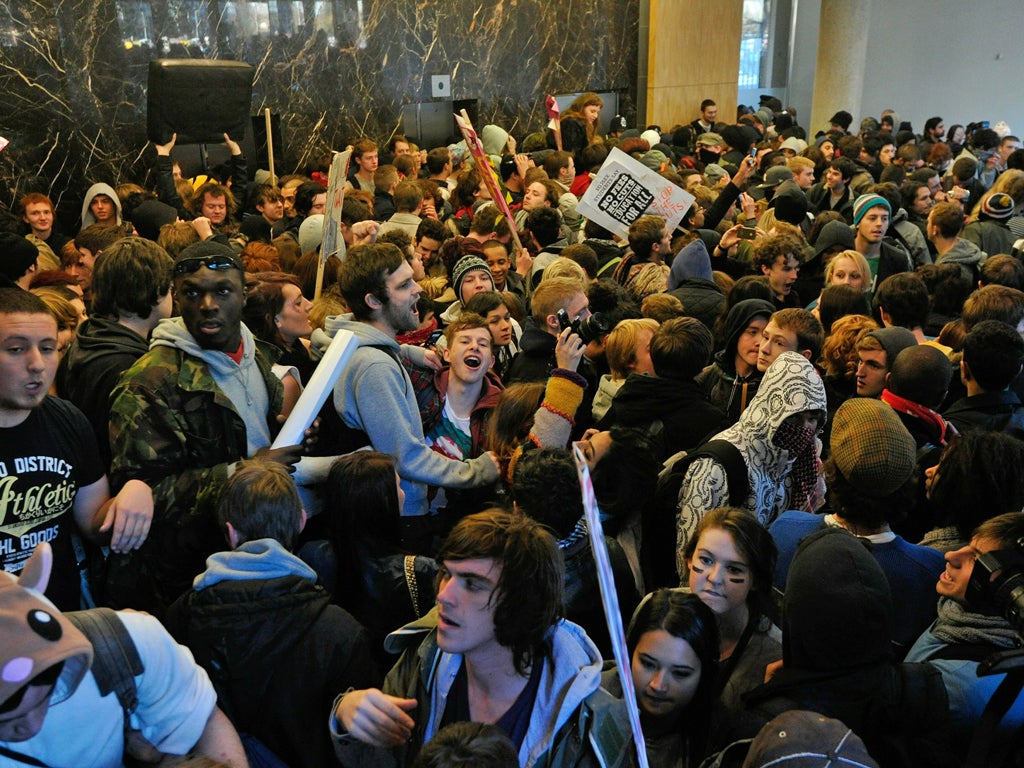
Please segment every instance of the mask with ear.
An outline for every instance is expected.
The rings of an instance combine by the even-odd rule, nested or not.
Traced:
[[[50,699],[51,705],[64,700],[72,694],[90,667],[93,656],[92,646],[82,633],[43,595],[52,569],[53,556],[49,543],[41,543],[25,564],[18,580],[9,574],[0,572],[0,636],[4,637],[0,649],[0,702],[5,702],[42,672],[63,661],[64,666]]]

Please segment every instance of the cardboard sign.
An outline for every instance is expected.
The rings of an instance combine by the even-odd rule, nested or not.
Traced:
[[[321,250],[321,262],[325,261],[339,250],[341,216],[344,198],[344,188],[352,150],[347,150],[334,155],[329,172],[328,184]]]
[[[578,213],[613,233],[627,238],[630,224],[643,215],[656,215],[665,219],[667,228],[671,231],[676,228],[694,201],[693,196],[620,150],[613,148],[577,207]]]

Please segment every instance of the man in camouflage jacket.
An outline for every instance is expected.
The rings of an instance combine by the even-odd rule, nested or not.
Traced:
[[[275,352],[254,338],[240,320],[245,299],[242,266],[226,247],[206,241],[185,249],[176,260],[173,288],[182,316],[161,322],[153,332],[150,351],[124,374],[113,394],[110,429],[113,458],[111,474],[115,488],[130,479],[142,479],[153,487],[155,508],[152,529],[144,547],[130,555],[111,557],[101,600],[115,606],[145,609],[159,616],[170,602],[191,586],[193,577],[204,570],[206,556],[227,546],[215,521],[217,494],[239,460],[257,455],[292,466],[301,454],[301,446],[270,450],[283,400],[283,386],[270,370]]]

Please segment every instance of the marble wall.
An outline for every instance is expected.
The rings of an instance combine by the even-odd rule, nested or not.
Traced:
[[[11,208],[26,191],[44,191],[54,199],[65,227],[74,226],[89,182],[148,182],[153,150],[145,148],[147,62],[157,58],[221,58],[247,61],[256,68],[252,105],[254,114],[268,107],[281,116],[284,157],[276,157],[279,174],[305,169],[362,134],[384,141],[399,127],[402,105],[430,100],[430,75],[450,74],[453,99],[478,99],[478,125],[496,121],[520,137],[544,125],[543,95],[590,90],[619,92],[621,112],[630,116],[636,111],[638,0],[579,0],[570,3],[539,0],[270,0],[264,2],[199,0],[13,0],[0,6],[0,134],[11,141],[0,155],[0,206]]]

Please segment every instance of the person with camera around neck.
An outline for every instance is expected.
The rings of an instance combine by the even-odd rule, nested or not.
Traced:
[[[939,601],[936,621],[922,634],[907,655],[907,662],[926,662],[940,670],[949,698],[949,708],[954,732],[953,743],[967,749],[984,709],[1004,678],[1004,673],[978,677],[979,663],[997,652],[1021,648],[1022,642],[1019,626],[1015,627],[1003,615],[1012,606],[999,604],[995,595],[1008,579],[1020,576],[1021,543],[1024,539],[1024,512],[1009,512],[990,518],[975,529],[969,544],[945,554],[946,566],[936,585]],[[1005,743],[1024,723],[1024,697],[1019,695],[1001,722],[995,744]],[[1017,567],[1004,567],[1013,556],[1017,558]]]

